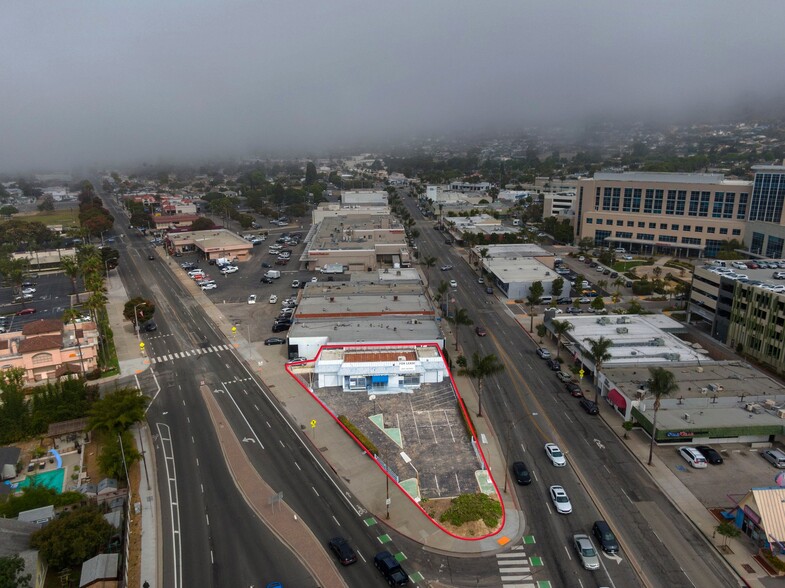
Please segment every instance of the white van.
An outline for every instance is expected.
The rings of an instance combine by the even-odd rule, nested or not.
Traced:
[[[547,305],[547,304],[551,304],[554,298],[550,295],[540,296],[540,304]]]
[[[708,464],[705,458],[698,450],[691,447],[684,446],[678,448],[678,453],[694,468],[706,468]]]
[[[614,249],[615,253],[619,253],[623,254],[627,252],[625,248],[619,247],[619,248]]]
[[[778,449],[768,449],[761,452],[762,457],[771,463],[775,467],[781,469],[785,468],[785,453],[784,453]]]

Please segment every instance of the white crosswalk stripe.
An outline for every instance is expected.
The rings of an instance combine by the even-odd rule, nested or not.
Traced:
[[[523,545],[517,545],[512,548],[510,552],[502,553],[496,555],[498,565],[503,588],[533,588],[537,585],[533,580],[529,563],[529,559],[524,550]]]
[[[161,355],[149,358],[152,364],[158,364],[175,359],[184,359],[188,357],[196,356],[209,353],[213,353],[221,351],[230,350],[229,345],[220,345],[216,346],[211,346],[207,348],[197,348],[190,350]]]

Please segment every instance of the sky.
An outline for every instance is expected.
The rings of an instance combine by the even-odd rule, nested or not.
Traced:
[[[359,1],[353,0],[184,0],[82,1],[5,0],[0,31],[0,171],[67,168],[74,165],[133,164],[297,152],[307,156],[359,143],[385,145],[415,136],[517,129],[530,125],[579,124],[582,120],[621,117],[658,117],[664,120],[727,110],[785,95],[785,34],[785,5],[782,1],[676,0],[641,1],[437,0]]]

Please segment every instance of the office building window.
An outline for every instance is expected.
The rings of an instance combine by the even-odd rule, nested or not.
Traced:
[[[764,236],[762,233],[754,232],[751,241],[750,251],[755,254],[761,254],[763,247]]]
[[[625,188],[624,191],[623,208],[623,212],[631,212],[632,202],[632,188]]]
[[[635,222],[633,221],[627,221],[626,226],[629,227],[633,227],[635,224]]]
[[[677,199],[676,214],[682,216],[684,215],[685,211],[686,199],[687,195],[686,191],[678,191]]]
[[[740,236],[741,234],[741,230],[739,229],[733,229],[732,231],[732,235],[735,236]]]
[[[749,212],[749,221],[757,220],[776,223],[780,222],[785,201],[785,173],[756,172],[753,184],[753,189]]]
[[[653,213],[656,214],[662,214],[662,209],[664,190],[655,190],[654,198]]]
[[[660,241],[667,243],[676,243],[677,241],[677,237],[675,236],[665,235],[661,235],[660,237]]]
[[[712,218],[722,218],[722,216],[724,205],[724,192],[715,192],[714,199],[714,203],[712,209]]]
[[[686,232],[690,232],[691,230],[691,225],[683,225],[682,227],[682,231]]]
[[[617,231],[614,235],[618,238],[627,239],[631,239],[632,237],[632,233],[630,232],[625,232]]]
[[[668,226],[667,223],[660,223],[659,227],[661,231],[662,230],[667,230]]]
[[[602,211],[609,211],[611,208],[611,200],[612,190],[610,187],[606,187],[603,192],[602,207]]]
[[[697,216],[700,198],[700,193],[697,191],[690,191],[689,212],[689,216]]]
[[[709,206],[710,204],[711,193],[707,191],[703,191],[705,192],[701,192],[701,198],[699,212],[699,217],[708,217]]]
[[[601,190],[600,186],[596,188],[595,197],[595,202],[594,207],[595,211],[599,211],[600,207]]]
[[[696,226],[695,228],[695,232],[700,233],[704,232],[703,231],[703,226]]]
[[[682,237],[681,242],[684,244],[696,245],[700,245],[701,243],[701,238]]]
[[[726,193],[724,206],[723,217],[729,219],[733,218],[733,211],[735,200],[735,193]]]
[[[671,226],[671,230],[676,231],[680,230],[679,229],[679,225],[677,224],[672,224]]]
[[[640,240],[650,241],[654,241],[655,236],[653,235],[655,234],[647,233],[637,233],[636,238]]]
[[[638,228],[645,228],[645,222],[638,222],[637,225]]]
[[[621,195],[621,188],[612,188],[611,210],[618,212],[619,210]]]
[[[736,220],[746,220],[747,213],[748,195],[747,193],[740,193],[739,198],[739,203],[737,211]]]
[[[603,219],[601,218],[597,218],[596,223],[598,225],[602,225],[603,223]]]
[[[728,233],[728,229],[726,228],[720,228],[719,230],[719,234],[723,235],[727,235]]]
[[[641,202],[641,198],[642,190],[638,188],[633,190],[633,196],[632,211],[638,213],[636,212],[640,212]]]
[[[616,226],[623,226],[624,222],[623,220],[619,219],[617,219],[616,222]]]
[[[770,258],[781,258],[783,253],[783,244],[785,242],[782,238],[771,236],[769,236],[766,248],[766,256]]]
[[[715,227],[707,227],[707,231],[706,232],[711,234],[715,233],[716,229]]]
[[[666,207],[665,215],[673,215],[675,211],[676,203],[676,190],[669,190],[667,194]]]
[[[595,231],[594,240],[594,245],[598,247],[606,246],[605,239],[611,235],[611,231],[599,230]]]
[[[647,214],[652,213],[654,196],[654,189],[647,189],[645,195],[644,204],[644,208],[643,212]]]
[[[648,224],[648,228],[651,229],[656,229],[656,223],[651,222],[649,223]]]
[[[589,217],[586,218],[586,222],[587,224],[591,224],[593,223],[593,219]]]
[[[720,250],[724,241],[708,239],[706,240],[705,255],[707,257],[714,258]]]

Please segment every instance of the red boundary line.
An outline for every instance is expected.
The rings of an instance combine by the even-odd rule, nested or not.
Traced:
[[[376,464],[379,468],[426,517],[431,522],[442,531],[457,539],[469,541],[476,541],[492,537],[500,533],[504,527],[506,520],[506,512],[502,498],[495,480],[492,475],[471,420],[440,346],[435,343],[388,344],[384,343],[368,344],[322,345],[313,360],[285,363],[286,372],[303,388],[364,451]],[[314,393],[307,386],[300,378],[291,371],[290,367],[317,361],[323,350],[328,349],[344,349],[378,347],[390,348],[398,346],[409,348],[416,347],[433,347],[437,349],[441,357],[460,405],[465,421],[470,428],[482,461],[494,488],[502,511],[501,523],[498,529],[492,533],[477,537],[464,537],[453,533],[441,525],[425,511],[419,503],[394,480],[378,461],[345,425],[339,421],[333,411]]]

